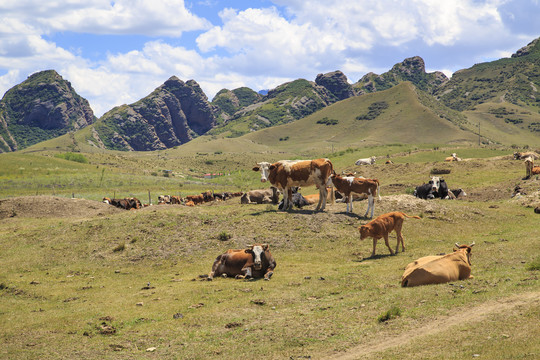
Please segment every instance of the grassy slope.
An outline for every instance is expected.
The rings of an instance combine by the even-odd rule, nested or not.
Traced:
[[[272,206],[241,206],[237,201],[194,208],[166,206],[91,218],[66,217],[49,219],[15,218],[1,220],[0,234],[1,258],[4,270],[0,276],[0,318],[5,325],[1,333],[3,357],[52,359],[64,357],[95,358],[150,358],[175,359],[237,358],[249,353],[254,357],[266,359],[329,355],[375,339],[406,332],[433,321],[436,317],[462,312],[466,319],[467,309],[491,300],[540,290],[537,273],[524,268],[538,257],[536,240],[528,235],[538,220],[531,210],[507,200],[492,202],[425,202],[418,207],[400,207],[410,213],[423,216],[422,220],[408,219],[404,227],[407,252],[389,258],[383,244],[379,242],[377,259],[363,259],[371,250],[371,241],[359,243],[356,227],[367,221],[343,214],[344,204],[330,205],[326,213],[313,214],[309,212],[277,213]],[[453,358],[469,357],[479,352],[485,358],[502,359],[512,356],[533,359],[539,314],[536,308],[524,307],[517,313],[502,313],[482,319],[473,326],[458,326],[423,341],[418,353],[401,348],[389,350],[388,356],[398,358],[426,358],[426,350]],[[398,287],[403,266],[419,256],[450,251],[454,242],[476,242],[473,257],[473,272],[475,279],[458,283],[406,289]],[[212,283],[190,280],[208,272],[215,255],[229,247],[241,247],[254,241],[270,243],[278,264],[275,275],[270,282],[246,282],[218,278]],[[377,317],[396,305],[402,310],[402,316],[385,324],[378,324]],[[385,198],[376,204],[376,214],[400,208],[399,204]],[[113,336],[100,333],[102,324],[112,326],[116,331]],[[224,243],[217,239],[220,232],[231,234],[233,239]],[[512,169],[505,168],[499,176],[516,178]],[[502,339],[505,334],[509,336],[503,348],[492,339]],[[460,346],[439,339],[464,339]],[[356,213],[363,211],[366,203],[356,203]],[[113,251],[118,244],[125,244],[125,251]],[[149,347],[157,347],[155,354],[144,352]],[[143,289],[150,282],[151,289]]]

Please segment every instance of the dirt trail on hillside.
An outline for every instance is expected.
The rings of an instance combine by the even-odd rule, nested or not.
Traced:
[[[434,319],[425,325],[405,332],[397,336],[388,336],[380,337],[372,341],[353,348],[344,353],[332,355],[324,359],[339,360],[358,359],[368,355],[386,350],[395,347],[406,345],[425,336],[432,335],[449,330],[451,327],[479,321],[489,315],[499,313],[508,312],[523,306],[529,307],[536,306],[540,306],[540,292],[531,292],[488,302],[471,308],[467,308],[467,315],[465,318],[462,313],[458,312],[454,315]]]

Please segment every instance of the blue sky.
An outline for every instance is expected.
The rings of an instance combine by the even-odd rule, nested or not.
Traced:
[[[443,71],[448,75],[478,63],[507,57],[540,35],[540,0],[225,0],[92,0],[0,0],[0,95],[38,71],[54,69],[71,82],[76,91],[88,100],[97,117],[118,105],[133,103],[147,95],[173,75],[185,81],[196,80],[210,99],[220,90],[247,86],[255,90],[268,89],[298,78],[314,80],[317,74],[341,69],[353,84],[368,72],[383,73],[407,57],[420,56],[424,59],[427,71]]]

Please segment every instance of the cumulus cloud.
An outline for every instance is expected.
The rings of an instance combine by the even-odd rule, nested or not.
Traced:
[[[257,4],[274,6],[242,9],[224,8],[219,14],[221,22],[212,24],[201,15],[193,13],[183,0],[47,0],[0,1],[0,75],[0,94],[32,73],[40,70],[54,69],[71,82],[78,93],[87,98],[98,116],[114,106],[137,101],[174,74],[183,80],[195,79],[210,98],[220,89],[247,86],[255,90],[268,89],[297,78],[313,80],[318,73],[341,69],[353,83],[368,71],[381,73],[406,57],[444,52],[449,55],[434,65],[426,59],[426,65],[431,68],[439,67],[448,75],[464,65],[451,56],[456,46],[463,52],[472,52],[461,57],[476,60],[516,51],[516,44],[526,44],[530,38],[520,33],[510,34],[500,13],[502,7],[509,9],[514,0],[412,0],[408,1],[392,0],[273,0]],[[50,40],[62,32],[96,34],[141,34],[147,36],[144,45],[121,52],[111,48],[104,58],[90,60],[83,57],[84,49],[65,49]],[[190,48],[180,35],[192,31],[198,47]],[[213,1],[207,4],[208,10],[221,3]],[[521,15],[522,11],[512,13],[512,17]],[[507,39],[503,47],[500,38]]]

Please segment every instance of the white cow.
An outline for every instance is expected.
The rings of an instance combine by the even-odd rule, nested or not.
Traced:
[[[365,158],[359,159],[355,162],[355,165],[371,165],[375,163],[376,158],[377,157],[373,156],[369,158]]]

